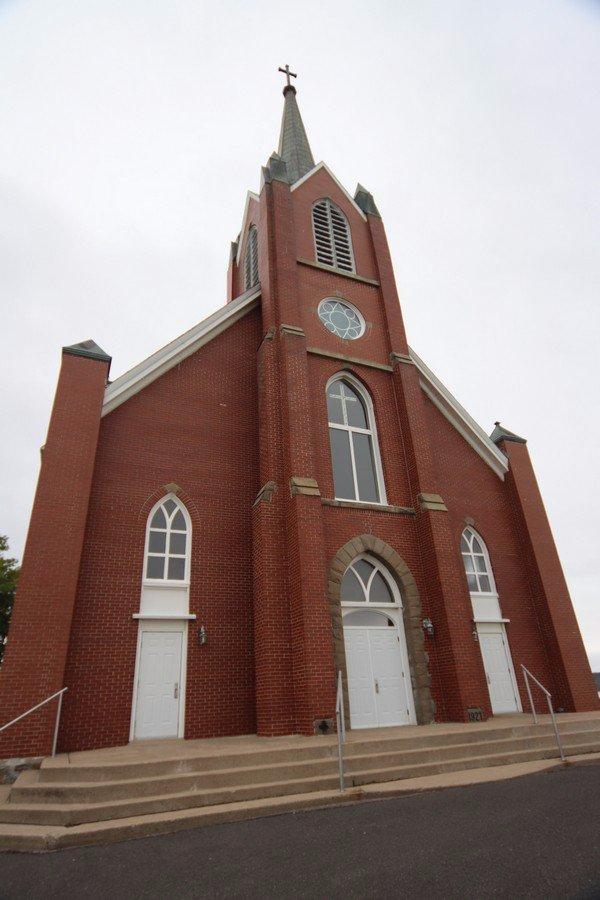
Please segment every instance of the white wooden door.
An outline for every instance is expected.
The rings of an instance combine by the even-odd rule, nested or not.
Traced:
[[[403,671],[398,635],[395,628],[371,628],[369,634],[378,723],[381,726],[408,724],[410,720],[409,704],[406,689],[406,675]]]
[[[141,639],[134,737],[140,738],[178,737],[181,680],[182,632],[142,631]]]
[[[478,626],[479,641],[484,665],[493,714],[517,712],[521,710],[507,638],[503,624],[487,624]]]
[[[397,628],[357,627],[346,627],[344,631],[350,712],[350,724],[352,728],[363,728],[409,724],[411,720],[410,676],[408,669],[404,672],[405,665],[399,642],[399,634]]]
[[[370,648],[368,628],[345,628],[344,632],[347,669],[351,728],[363,728],[376,727],[378,723]]]

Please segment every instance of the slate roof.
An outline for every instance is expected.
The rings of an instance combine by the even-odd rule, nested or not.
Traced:
[[[315,163],[296,99],[296,88],[292,85],[287,85],[284,89],[284,108],[281,127],[278,151],[278,155],[286,164],[289,183],[293,184],[314,168]]]

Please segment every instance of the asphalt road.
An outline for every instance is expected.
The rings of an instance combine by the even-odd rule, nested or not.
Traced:
[[[247,898],[294,897],[324,898],[451,897],[563,898],[568,897],[600,897],[600,766],[590,764],[511,780],[230,824],[104,846],[66,850],[48,854],[0,854],[0,898],[138,898],[240,897]]]

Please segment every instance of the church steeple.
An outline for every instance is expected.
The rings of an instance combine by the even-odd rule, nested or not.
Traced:
[[[293,184],[313,168],[315,164],[296,98],[296,90],[289,78],[297,76],[289,70],[289,64],[285,67],[278,70],[286,74],[287,83],[283,90],[284,98],[284,107],[279,141],[278,154],[286,165],[289,182]]]

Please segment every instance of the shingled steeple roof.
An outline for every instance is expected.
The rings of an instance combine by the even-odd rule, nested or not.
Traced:
[[[314,168],[315,164],[296,98],[296,88],[288,83],[283,89],[284,99],[284,108],[279,141],[278,154],[285,163],[289,182],[293,184]]]

